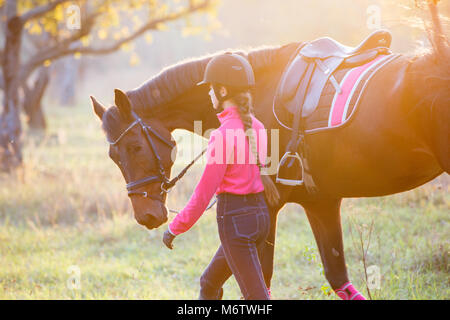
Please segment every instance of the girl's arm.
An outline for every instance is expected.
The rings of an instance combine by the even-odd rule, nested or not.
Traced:
[[[223,179],[227,168],[226,155],[228,154],[225,149],[226,143],[224,143],[224,138],[219,130],[214,130],[211,134],[208,144],[207,155],[207,163],[200,180],[197,185],[189,201],[182,211],[180,211],[169,225],[169,232],[174,235],[178,235],[187,231],[194,225],[201,216],[207,207],[210,201]]]

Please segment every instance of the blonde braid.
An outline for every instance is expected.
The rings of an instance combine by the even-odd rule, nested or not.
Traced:
[[[247,92],[246,92],[236,95],[238,96],[233,97],[234,102],[236,102],[240,116],[244,126],[244,130],[247,134],[248,132],[250,150],[255,157],[257,166],[261,169],[261,165],[259,159],[259,155],[257,151],[256,138],[254,133],[255,133],[252,127],[252,120],[251,115],[253,114],[252,99],[251,95]]]
[[[231,100],[235,102],[238,108],[239,115],[244,126],[245,132],[248,132],[250,149],[252,153],[256,159],[256,163],[258,166],[261,174],[261,168],[262,166],[259,160],[259,155],[257,151],[255,132],[252,126],[252,117],[253,111],[252,96],[249,91],[241,93],[234,96]],[[270,206],[275,207],[277,206],[280,199],[280,196],[277,188],[269,176],[260,174],[261,180],[264,186],[265,192],[266,197]]]

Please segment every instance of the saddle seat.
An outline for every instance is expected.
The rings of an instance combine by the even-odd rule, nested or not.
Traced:
[[[326,59],[330,57],[338,57],[345,58],[373,49],[380,47],[390,47],[392,36],[387,30],[378,30],[366,37],[357,47],[352,47],[344,45],[333,39],[328,37],[320,38],[308,44],[301,50],[301,54],[306,57],[313,58]]]
[[[350,47],[342,44],[335,40],[328,37],[320,38],[306,44],[301,44],[293,55],[280,80],[273,102],[273,112],[280,107],[286,109],[293,115],[292,135],[285,152],[278,165],[276,182],[292,186],[305,185],[308,192],[313,193],[317,191],[308,162],[307,155],[305,155],[304,134],[304,127],[305,119],[315,111],[323,91],[329,80],[338,94],[342,93],[341,88],[334,75],[338,68],[351,67],[356,67],[371,61],[381,54],[389,54],[392,37],[389,31],[379,29],[371,34],[356,47]],[[279,169],[284,167],[287,162],[287,168],[291,168],[295,164],[296,172],[301,174],[301,178],[283,177]]]
[[[392,37],[388,30],[380,30],[374,32],[370,35],[356,47],[350,47],[342,44],[333,39],[327,37],[318,39],[311,42],[298,48],[293,58],[284,72],[277,91],[275,99],[275,104],[280,104],[293,114],[297,111],[300,105],[302,110],[302,117],[306,117],[312,113],[317,106],[322,91],[325,86],[327,81],[330,80],[338,92],[341,92],[339,86],[332,75],[335,70],[339,67],[355,67],[368,62],[374,59],[380,54],[388,52]]]

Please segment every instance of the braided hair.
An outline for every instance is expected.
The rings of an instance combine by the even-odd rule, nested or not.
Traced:
[[[247,91],[246,93],[242,93],[235,96],[232,100],[236,103],[241,120],[244,126],[244,130],[247,134],[248,132],[249,146],[252,153],[256,159],[256,163],[260,170],[262,166],[259,160],[259,155],[257,151],[256,140],[255,134],[252,128],[252,119],[251,114],[253,114],[252,99],[251,95]]]
[[[233,94],[230,100],[234,102],[238,108],[238,112],[244,127],[245,132],[248,133],[249,145],[250,149],[252,153],[255,157],[260,173],[261,179],[265,190],[265,194],[270,206],[275,207],[278,203],[280,196],[278,190],[273,182],[269,176],[261,173],[262,166],[259,160],[259,155],[257,151],[257,147],[255,134],[255,130],[253,130],[252,122],[253,108],[253,100],[250,91],[241,91]]]

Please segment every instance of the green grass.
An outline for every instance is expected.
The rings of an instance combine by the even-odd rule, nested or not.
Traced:
[[[97,120],[86,106],[73,109],[55,108],[49,110],[49,131],[43,138],[26,134],[25,166],[13,176],[0,176],[0,299],[196,299],[198,292],[198,279],[219,246],[214,209],[208,211],[190,231],[175,240],[175,248],[172,252],[163,247],[161,240],[164,229],[149,231],[135,222],[120,172],[107,157],[107,146]],[[449,299],[449,198],[448,175],[438,180],[406,193],[380,198],[344,200],[342,210],[346,260],[351,281],[367,296],[365,280],[357,229],[362,230],[363,240],[367,245],[369,225],[373,224],[370,246],[366,257],[367,265],[378,265],[381,273],[381,290],[370,290],[374,299]],[[302,207],[290,204],[283,209],[279,221],[272,291],[274,299],[336,299],[335,294],[327,295],[329,288],[323,275],[317,248]],[[181,209],[192,193],[193,181],[197,181],[203,167],[197,165],[169,195],[169,208]],[[225,285],[225,299],[239,299],[241,295],[235,280],[231,278]],[[73,276],[71,266],[76,266],[80,272],[80,289],[71,289],[69,281]],[[181,167],[177,163],[174,173]],[[185,133],[177,132],[178,137]]]

